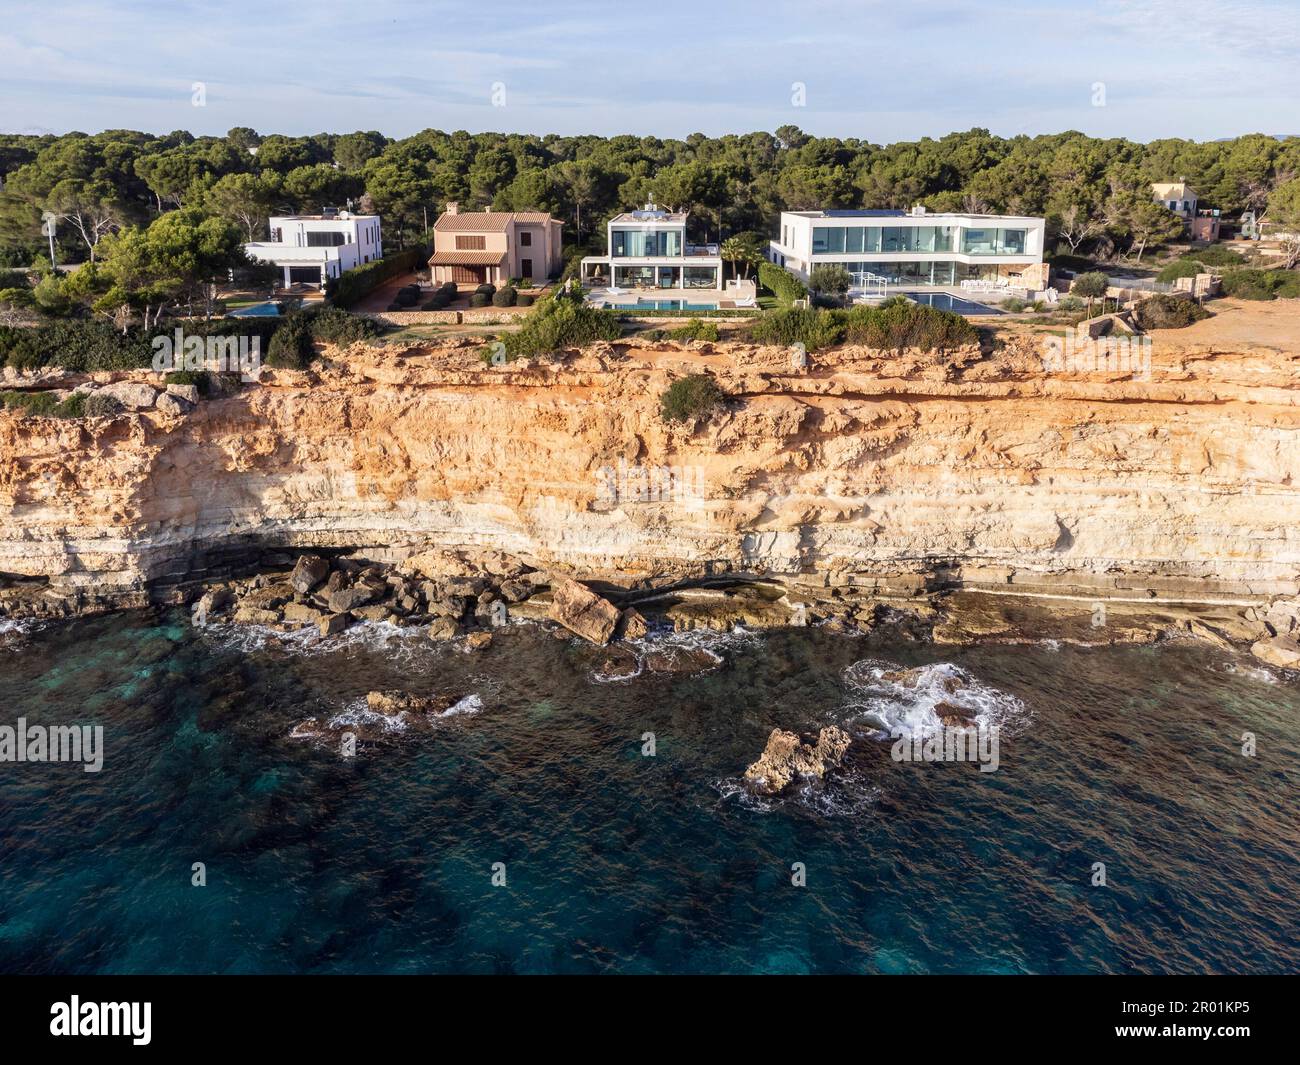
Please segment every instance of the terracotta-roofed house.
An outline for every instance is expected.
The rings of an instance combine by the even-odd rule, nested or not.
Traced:
[[[451,202],[434,226],[434,250],[429,262],[434,284],[450,281],[460,284],[502,283],[512,278],[523,278],[539,282],[559,273],[562,267],[561,242],[562,223],[543,212],[460,212],[458,204]]]

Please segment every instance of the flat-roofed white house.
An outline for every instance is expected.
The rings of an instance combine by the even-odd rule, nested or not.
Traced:
[[[615,289],[674,290],[710,290],[716,293],[723,292],[723,267],[718,244],[690,245],[686,237],[688,212],[664,210],[651,202],[641,209],[619,214],[607,224],[608,255],[583,257],[579,276],[585,285]]]
[[[780,236],[769,243],[768,258],[807,282],[814,267],[825,263],[845,266],[858,288],[881,293],[896,285],[899,289],[943,287],[964,288],[1013,287],[1039,291],[1047,286],[1049,269],[1044,261],[1045,219],[1032,217],[928,212],[919,206],[911,211],[885,210],[785,211],[780,216]]]
[[[246,243],[245,250],[250,257],[276,265],[283,270],[283,288],[298,285],[322,287],[328,279],[339,277],[342,272],[383,257],[380,217],[369,213],[362,215],[327,208],[318,215],[296,215],[274,216],[268,220],[270,241]]]

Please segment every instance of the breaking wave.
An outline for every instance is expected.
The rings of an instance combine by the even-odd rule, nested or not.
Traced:
[[[939,714],[941,708],[981,728],[997,726],[1004,732],[1017,729],[1026,723],[1030,714],[1023,702],[1015,696],[984,684],[956,665],[944,661],[909,669],[883,660],[867,659],[852,664],[844,670],[843,679],[851,695],[846,705],[849,723],[874,727],[877,739],[928,734],[943,727]]]

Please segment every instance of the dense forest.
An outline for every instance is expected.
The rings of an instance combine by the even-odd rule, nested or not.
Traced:
[[[234,128],[224,137],[194,137],[182,130],[161,136],[123,130],[56,136],[0,135],[0,267],[42,266],[49,253],[40,223],[46,211],[57,217],[57,257],[62,264],[103,258],[105,240],[179,210],[194,228],[207,219],[221,220],[249,240],[264,235],[266,215],[352,203],[381,213],[390,248],[419,243],[445,203],[455,199],[466,209],[545,210],[565,219],[568,245],[600,248],[603,222],[615,212],[650,199],[692,211],[696,237],[715,239],[748,232],[770,235],[781,208],[904,208],[920,203],[933,210],[974,210],[1047,216],[1055,249],[1110,259],[1160,239],[1169,220],[1150,210],[1149,182],[1187,179],[1208,205],[1233,216],[1243,211],[1290,210],[1300,199],[1300,140],[1257,135],[1205,143],[1174,139],[1141,144],[1121,139],[1096,139],[1077,133],[1001,138],[981,129],[883,146],[855,139],[818,138],[787,125],[775,131],[711,138],[695,133],[682,141],[630,136],[599,137],[426,131],[397,141],[373,131],[290,137]]]

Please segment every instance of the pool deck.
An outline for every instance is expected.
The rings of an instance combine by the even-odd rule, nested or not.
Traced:
[[[602,287],[593,287],[585,290],[589,302],[612,309],[635,309],[638,300],[681,301],[687,304],[709,304],[719,310],[757,309],[757,299],[751,296],[752,302],[747,302],[733,291],[714,289],[687,289],[622,288],[614,290]]]

